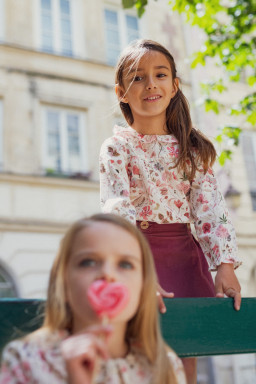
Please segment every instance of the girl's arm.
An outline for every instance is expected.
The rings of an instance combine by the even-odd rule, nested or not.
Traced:
[[[215,285],[216,293],[220,296],[224,294],[235,298],[235,308],[239,310],[241,298],[240,291],[240,286],[233,270],[241,264],[241,262],[237,254],[237,245],[235,231],[223,196],[220,190],[212,169],[209,169],[205,175],[203,171],[197,173],[194,181],[192,181],[190,198],[191,210],[194,220],[195,227],[198,239],[210,266],[210,270],[217,270]]]
[[[103,144],[100,153],[100,184],[101,206],[104,213],[115,213],[126,218],[135,224],[136,220],[136,211],[130,200],[130,186],[128,174],[128,150],[124,144],[118,142],[113,138],[109,138]]]

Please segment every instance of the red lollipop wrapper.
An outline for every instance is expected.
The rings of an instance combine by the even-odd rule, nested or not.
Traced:
[[[96,280],[90,285],[88,292],[88,298],[91,305],[93,309],[97,314],[98,316],[102,318],[106,317],[110,319],[115,317],[124,309],[128,302],[130,297],[129,292],[126,286],[121,283],[116,282],[110,283],[104,280]]]

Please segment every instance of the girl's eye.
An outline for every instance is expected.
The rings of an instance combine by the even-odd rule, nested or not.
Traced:
[[[162,78],[162,77],[166,77],[166,75],[167,74],[161,73],[157,75],[157,77]]]
[[[124,269],[132,269],[134,268],[132,263],[128,261],[123,260],[125,261],[120,261],[119,266]]]
[[[134,79],[134,81],[141,81],[142,79],[142,77],[140,76],[135,76]]]
[[[97,263],[97,261],[91,258],[88,258],[81,260],[79,264],[79,266],[84,267],[92,267],[96,265]]]

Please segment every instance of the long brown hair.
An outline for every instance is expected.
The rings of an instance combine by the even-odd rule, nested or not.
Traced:
[[[124,70],[125,71],[137,68],[140,60],[144,55],[150,51],[157,51],[165,55],[169,62],[171,67],[174,86],[177,86],[177,91],[166,110],[166,122],[168,133],[175,136],[179,143],[179,155],[174,166],[183,171],[191,182],[194,178],[196,170],[202,167],[205,173],[213,164],[216,158],[216,151],[210,140],[201,132],[193,127],[190,114],[188,101],[179,87],[174,82],[178,77],[175,63],[173,57],[167,49],[155,41],[149,40],[136,40],[127,47],[121,55],[116,69],[115,83],[123,87]],[[134,120],[131,108],[128,103],[125,103],[120,100],[119,104],[122,112],[129,125],[132,126]]]
[[[66,299],[65,279],[68,261],[71,255],[71,251],[75,238],[80,231],[89,227],[96,222],[104,222],[115,225],[124,229],[137,239],[141,250],[142,260],[143,280],[143,284],[140,301],[137,312],[133,318],[128,323],[126,333],[126,340],[136,340],[139,344],[142,351],[154,367],[154,377],[152,382],[155,384],[177,384],[176,376],[172,365],[167,355],[169,348],[165,343],[161,335],[158,314],[158,307],[156,294],[157,284],[157,279],[152,254],[146,239],[140,231],[132,224],[125,219],[115,214],[97,214],[87,218],[79,220],[72,225],[62,240],[59,251],[56,257],[51,270],[45,313],[45,319],[42,329],[52,331],[67,329],[71,329],[72,325],[72,314]]]

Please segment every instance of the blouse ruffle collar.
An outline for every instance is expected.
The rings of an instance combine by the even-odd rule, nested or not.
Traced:
[[[133,138],[138,140],[144,143],[151,143],[156,141],[161,142],[171,143],[174,144],[178,144],[178,140],[172,135],[171,134],[163,135],[146,135],[140,134],[134,129],[128,126],[129,127],[123,127],[116,125],[113,130],[114,134],[122,137],[126,139],[131,139]]]

